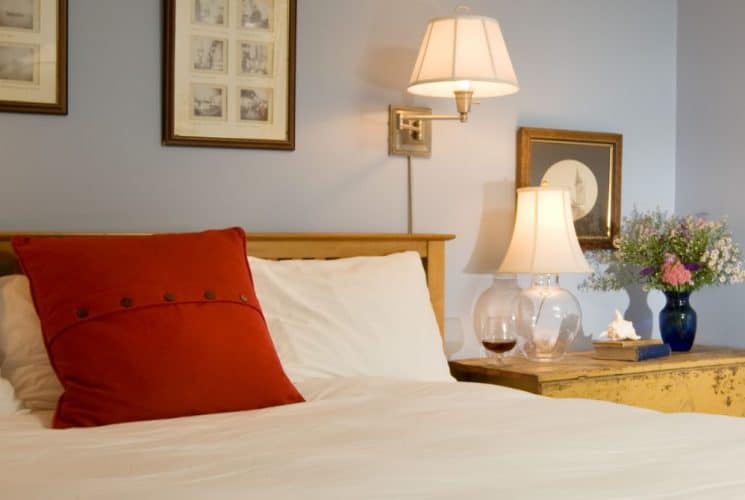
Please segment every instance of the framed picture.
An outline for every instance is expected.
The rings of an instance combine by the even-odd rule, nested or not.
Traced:
[[[539,186],[544,182],[551,186],[562,186],[570,189],[575,228],[582,249],[611,249],[613,240],[619,233],[621,210],[621,181],[622,135],[613,133],[586,132],[522,127],[518,131],[516,187]]]
[[[163,144],[172,145],[295,150],[295,60],[296,0],[165,0],[163,100]]]
[[[67,115],[67,0],[0,0],[0,111],[13,112],[55,114]]]

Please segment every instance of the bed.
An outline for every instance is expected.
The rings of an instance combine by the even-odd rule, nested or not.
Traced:
[[[596,401],[551,399],[496,386],[469,383],[412,381],[386,377],[359,376],[306,379],[296,384],[307,403],[255,410],[126,423],[93,428],[49,430],[51,412],[39,411],[0,418],[0,492],[3,499],[165,499],[421,498],[548,498],[553,499],[642,498],[745,498],[745,479],[740,472],[745,455],[745,423],[737,418],[697,414],[668,414]],[[444,244],[448,235],[263,235],[248,235],[249,254],[271,259],[335,259],[359,255],[383,255],[403,251],[417,251],[426,269],[427,284],[439,325],[443,320]],[[5,272],[15,267],[7,244],[0,243]]]

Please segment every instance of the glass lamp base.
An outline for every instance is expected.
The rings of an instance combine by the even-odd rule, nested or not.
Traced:
[[[520,348],[525,357],[534,361],[549,362],[561,359],[578,334],[581,324],[581,310],[578,302],[572,294],[559,286],[557,275],[534,275],[531,286],[520,293],[515,302],[516,333],[521,339]]]

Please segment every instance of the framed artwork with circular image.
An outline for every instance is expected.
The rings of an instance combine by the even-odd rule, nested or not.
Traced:
[[[575,229],[581,246],[584,250],[613,248],[613,239],[618,236],[621,213],[621,183],[622,135],[614,133],[590,132],[522,127],[518,129],[516,187],[539,186],[543,184],[566,187],[570,191]]]

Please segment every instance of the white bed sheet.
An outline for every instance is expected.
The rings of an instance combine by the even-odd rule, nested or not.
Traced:
[[[490,385],[438,382],[405,382],[382,379],[361,378],[307,381],[299,386],[309,403],[262,410],[60,431],[47,429],[48,413],[0,418],[0,497],[5,500],[28,499],[326,499],[533,498],[558,499],[745,498],[745,419],[694,414],[665,415],[646,410],[593,401],[549,399]]]

